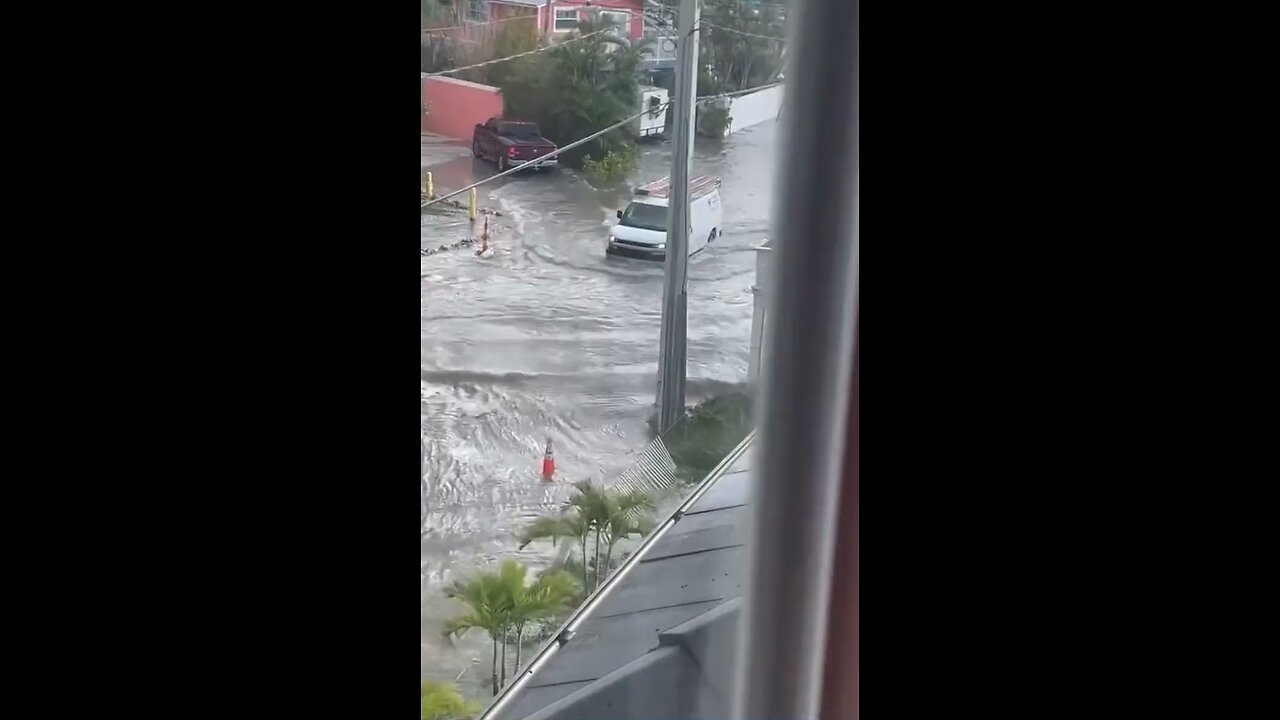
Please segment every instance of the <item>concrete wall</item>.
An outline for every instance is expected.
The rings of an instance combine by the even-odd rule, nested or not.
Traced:
[[[767,326],[767,312],[771,296],[773,264],[773,258],[771,241],[767,240],[760,246],[756,247],[756,278],[751,290],[753,294],[753,306],[751,340],[749,360],[749,384],[755,385],[763,371],[765,363],[764,353]]]
[[[784,87],[779,85],[753,93],[732,98],[729,109],[731,122],[726,134],[730,134],[767,121],[774,121],[778,116],[782,103]]]
[[[503,100],[498,88],[442,76],[422,78],[422,99],[424,111],[421,129],[469,142],[473,135],[474,125],[483,123],[491,117],[501,115],[503,111]]]

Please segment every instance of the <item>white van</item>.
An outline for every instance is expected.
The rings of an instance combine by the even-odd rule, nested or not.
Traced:
[[[607,246],[607,254],[649,260],[664,260],[668,214],[668,206],[670,186],[669,178],[664,178],[637,189],[634,198],[625,210],[617,211],[619,222],[611,228]],[[701,176],[690,179],[690,215],[689,254],[693,255],[703,249],[718,236],[721,218],[720,178]]]

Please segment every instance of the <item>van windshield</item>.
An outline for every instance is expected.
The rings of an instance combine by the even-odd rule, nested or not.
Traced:
[[[619,224],[639,228],[665,232],[667,228],[667,207],[656,205],[640,203],[631,203],[623,214]]]

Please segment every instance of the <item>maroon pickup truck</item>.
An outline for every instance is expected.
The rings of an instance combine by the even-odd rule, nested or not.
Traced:
[[[475,126],[473,138],[473,154],[478,158],[491,160],[496,163],[500,172],[512,167],[526,165],[535,169],[554,168],[558,164],[556,158],[545,160],[541,159],[557,149],[555,144],[543,138],[537,124],[495,117]]]

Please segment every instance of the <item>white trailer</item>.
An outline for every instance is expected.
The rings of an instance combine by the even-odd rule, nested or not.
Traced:
[[[668,91],[662,88],[650,86],[642,86],[639,93],[640,103],[637,110],[648,110],[633,121],[633,128],[637,136],[642,138],[647,137],[660,136],[664,131],[666,119],[668,96]]]

